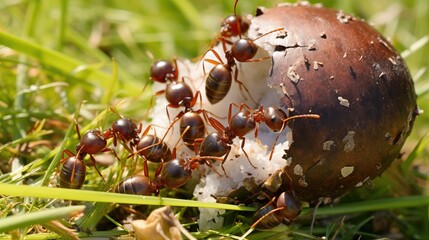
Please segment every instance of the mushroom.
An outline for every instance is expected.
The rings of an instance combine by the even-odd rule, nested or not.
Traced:
[[[315,113],[320,115],[320,121],[294,121],[292,128],[293,141],[284,157],[290,161],[290,165],[284,168],[292,180],[292,188],[299,199],[310,202],[315,202],[321,197],[337,197],[373,178],[381,175],[398,156],[407,136],[410,134],[414,120],[418,112],[415,93],[412,79],[404,61],[389,42],[365,21],[339,11],[329,9],[318,6],[296,4],[294,5],[282,5],[272,8],[257,11],[257,16],[252,19],[249,35],[256,36],[272,29],[284,27],[288,35],[281,39],[271,38],[261,39],[260,45],[271,51],[272,61],[270,75],[266,81],[269,86],[282,89],[284,94],[279,100],[279,106],[293,109],[295,114]]]

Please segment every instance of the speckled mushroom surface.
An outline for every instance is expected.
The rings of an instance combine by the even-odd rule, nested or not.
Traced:
[[[292,179],[293,189],[299,199],[315,203],[319,197],[336,197],[355,187],[362,186],[364,182],[381,174],[399,154],[406,138],[409,134],[418,111],[412,79],[405,63],[389,42],[367,23],[360,19],[342,12],[309,5],[280,5],[269,9],[258,9],[257,16],[252,19],[249,36],[257,36],[273,29],[283,27],[287,33],[286,37],[279,38],[273,37],[260,39],[259,44],[272,52],[272,64],[267,82],[270,87],[282,89],[284,94],[280,101],[280,106],[294,109],[295,114],[315,113],[321,115],[318,121],[294,121],[292,127],[293,141],[286,153],[285,157],[291,164],[284,169]]]

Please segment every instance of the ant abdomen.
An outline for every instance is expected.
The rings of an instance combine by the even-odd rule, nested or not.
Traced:
[[[176,158],[164,164],[161,171],[160,175],[157,180],[159,184],[163,185],[171,189],[177,188],[183,185],[188,182],[188,181],[192,176],[192,170],[189,161],[181,158]]]
[[[154,191],[151,180],[147,177],[142,175],[134,175],[123,180],[115,187],[114,191],[117,193],[129,194],[140,195],[151,196]]]
[[[210,156],[219,157],[223,156],[228,152],[229,148],[230,148],[228,144],[232,144],[232,142],[226,142],[224,138],[223,137],[222,133],[217,132],[213,132],[206,136],[200,147],[200,153],[199,151],[200,156]]]
[[[276,204],[273,202],[269,204],[264,206],[255,213],[253,217],[253,222],[258,222],[256,221],[260,220],[258,224],[256,224],[255,228],[258,229],[270,229],[275,227],[282,223],[284,217],[283,216],[280,212],[271,212],[277,208]]]
[[[232,80],[231,68],[228,65],[218,64],[211,70],[206,80],[205,87],[206,94],[207,98],[211,104],[215,104],[222,100],[227,94],[231,88]]]
[[[86,167],[84,163],[81,158],[83,156],[77,157],[79,156],[72,156],[64,160],[60,173],[59,180],[59,184],[61,188],[81,189],[79,188],[81,188],[85,180],[86,174]]]
[[[190,149],[193,149],[193,144],[195,139],[202,138],[204,137],[205,133],[205,125],[204,121],[200,115],[201,114],[199,114],[195,112],[187,112],[181,117],[180,124],[180,133],[183,134],[182,139]],[[184,135],[183,133],[187,128],[187,130]]]
[[[167,144],[163,141],[161,143],[159,138],[153,135],[149,134],[147,134],[142,137],[139,141],[136,147],[138,154],[143,157],[149,161],[158,163],[162,161],[166,162],[171,160],[171,151]]]

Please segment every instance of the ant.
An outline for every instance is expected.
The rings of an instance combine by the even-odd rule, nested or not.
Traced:
[[[211,48],[205,53],[211,52],[214,54],[217,60],[209,59],[204,59],[203,61],[215,65],[208,74],[205,85],[206,96],[211,104],[215,104],[224,99],[231,87],[233,76],[232,77],[233,68],[237,67],[236,61],[241,62],[257,62],[270,58],[266,57],[255,59],[253,59],[257,52],[258,47],[254,42],[263,37],[277,31],[284,31],[284,28],[278,28],[261,35],[254,39],[245,38],[241,38],[233,43],[224,38],[221,38],[223,47],[225,54],[226,64],[222,59],[217,51]],[[238,70],[235,68],[234,77],[234,81],[239,84],[241,90],[242,86],[244,89],[255,104],[257,103],[252,97],[247,87],[238,78]],[[231,50],[226,50],[226,42],[232,45]],[[203,70],[205,73],[205,68],[203,63]]]
[[[276,198],[272,198],[267,204],[262,207],[255,213],[253,218],[254,222],[251,227],[251,229],[257,228],[258,229],[269,229],[277,226],[282,223],[289,225],[299,216],[302,210],[302,204],[297,198],[293,192],[283,192]]]
[[[81,165],[85,165],[83,161],[85,156],[89,155],[92,164],[101,178],[106,182],[100,171],[98,169],[96,165],[96,161],[93,155],[98,153],[105,152],[112,152],[117,160],[121,162],[116,153],[113,149],[107,147],[107,140],[109,136],[106,132],[102,133],[101,131],[96,129],[90,130],[86,132],[81,136],[79,126],[76,120],[75,121],[76,131],[80,142],[76,146],[76,150],[77,154],[73,154],[70,150],[64,149],[62,153],[62,159],[59,163],[63,164],[61,171],[60,178],[60,187],[61,185],[61,181],[64,187],[75,188],[79,188],[82,186],[85,176],[86,168]],[[70,157],[64,158],[66,153]]]
[[[289,117],[287,115],[284,111],[279,108],[269,107],[264,109],[262,104],[258,109],[254,110],[250,108],[247,104],[243,103],[239,107],[236,103],[231,103],[229,107],[229,113],[228,111],[229,121],[229,125],[233,126],[233,129],[241,129],[241,135],[242,137],[252,130],[255,129],[255,137],[257,140],[259,129],[259,124],[264,123],[274,132],[278,132],[278,134],[274,141],[271,151],[269,159],[270,161],[272,158],[275,146],[282,131],[287,125],[288,122],[294,119],[301,118],[311,118],[318,119],[321,117],[316,114],[306,114],[296,115]],[[232,110],[232,106],[239,108],[239,112],[232,116],[231,115]],[[245,146],[243,142],[242,147]]]

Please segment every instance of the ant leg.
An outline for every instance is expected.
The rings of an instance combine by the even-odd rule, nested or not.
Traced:
[[[96,165],[96,161],[94,157],[91,155],[90,154],[90,159],[92,163],[93,164],[95,169],[104,182],[107,184],[107,182],[104,177],[103,177],[101,173],[97,167]]]
[[[272,159],[272,158],[274,151],[276,145],[279,138],[281,134],[281,133],[285,127],[286,125],[284,122],[283,124],[280,130],[279,130],[277,135],[275,139],[271,148],[270,156],[269,157],[269,161],[273,160]]]
[[[207,166],[211,168],[219,177],[223,176],[217,171],[216,170],[213,166],[213,164],[208,160],[210,159],[205,159],[204,162]],[[225,170],[221,164],[223,170],[226,177],[229,178]]]
[[[158,91],[153,94],[149,103],[149,105],[146,112],[144,116],[144,119],[147,119],[149,115],[149,111],[151,110],[153,106],[153,102],[155,98],[156,97],[161,95],[165,93],[165,90],[160,90]]]
[[[195,139],[193,144],[194,146],[194,151],[197,156],[199,153],[198,149],[203,141],[206,139],[204,138],[199,138]]]
[[[261,35],[254,39],[253,40],[253,41],[257,41],[259,39],[272,33],[275,32],[283,31],[283,34],[286,35],[287,35],[287,33],[284,28],[279,28],[272,30]]]
[[[162,170],[164,163],[163,159],[161,159],[161,161],[155,172],[154,178],[156,179],[160,174]]]
[[[212,126],[219,132],[224,132],[225,130],[225,128],[219,121],[212,117],[209,117],[209,122],[211,125]]]
[[[226,177],[229,178],[229,176],[228,176],[224,167],[224,163],[225,163],[231,150],[231,146],[228,146],[227,152],[226,153],[221,163],[222,170],[224,171]]]
[[[252,163],[249,158],[248,154],[247,153],[244,149],[245,143],[245,139],[244,137],[240,137],[238,138],[242,140],[241,149],[245,155],[248,161],[253,168],[256,169],[256,168]]]
[[[281,128],[278,133],[278,134],[273,143],[273,147],[272,145],[270,156],[269,159],[271,161],[274,150],[276,144],[279,138],[281,133],[287,125],[287,121],[288,122],[294,119],[301,118],[310,118],[319,119],[320,117],[319,115],[315,114],[301,114],[303,115],[298,115],[289,117],[283,120],[283,123]]]
[[[234,78],[235,82],[239,84],[239,87],[240,91],[243,95],[244,97],[243,91],[242,93],[242,88],[244,88],[244,89],[249,97],[250,97],[251,101],[256,105],[258,105],[258,104],[255,100],[250,93],[250,92],[243,82],[239,80],[238,79],[238,67],[236,67],[235,70],[234,74]]]

